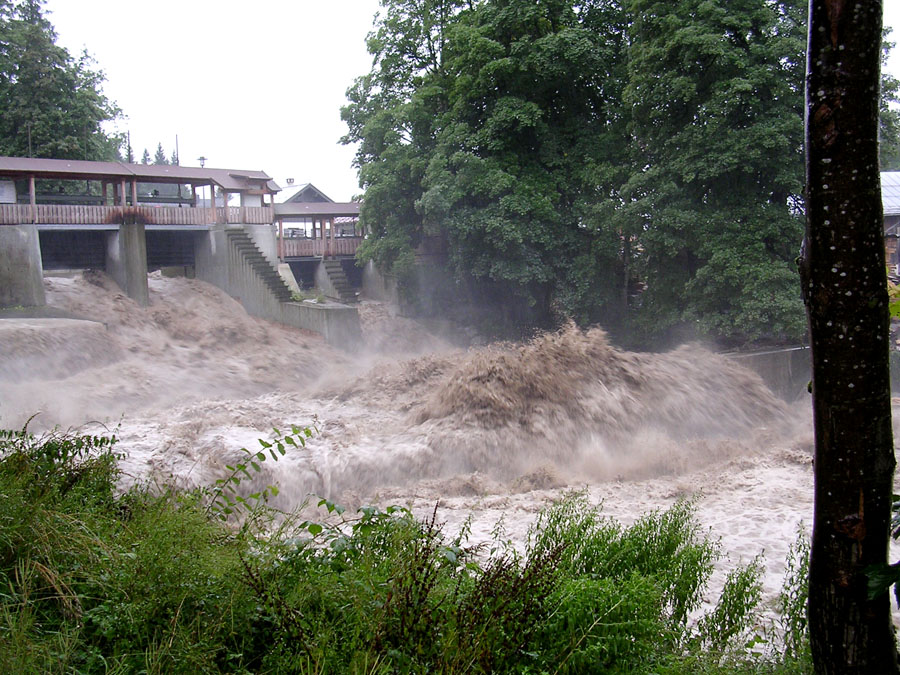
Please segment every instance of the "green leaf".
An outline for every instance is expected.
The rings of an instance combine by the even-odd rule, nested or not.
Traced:
[[[258,441],[263,448],[270,448],[272,444],[267,442],[263,439],[258,439]]]
[[[865,572],[868,579],[868,596],[869,600],[873,600],[884,593],[894,584],[900,581],[900,563],[889,565],[885,563],[868,566]]]
[[[319,524],[315,523],[311,523],[307,528],[311,535],[316,536],[323,531],[323,526]]]

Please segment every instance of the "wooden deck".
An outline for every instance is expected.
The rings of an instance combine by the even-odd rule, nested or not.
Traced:
[[[270,224],[274,219],[274,210],[271,206],[253,207],[184,208],[142,205],[136,207],[47,204],[38,204],[33,207],[28,204],[0,204],[0,225],[38,224],[87,225],[123,223],[127,221],[158,225],[191,225],[204,226],[221,223]]]
[[[324,255],[337,255],[350,256],[355,255],[356,251],[363,240],[363,237],[336,237],[332,243],[330,239],[292,238],[286,238],[282,240],[282,254],[284,258],[320,257]]]

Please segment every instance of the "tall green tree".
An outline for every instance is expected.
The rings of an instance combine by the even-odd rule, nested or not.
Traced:
[[[801,337],[805,329],[793,262],[802,233],[802,102],[805,35],[804,4],[798,0],[722,0],[694,1],[629,0],[633,20],[626,102],[631,109],[636,171],[625,188],[636,200],[631,209],[643,219],[642,269],[647,288],[642,304],[643,324],[654,329],[693,321],[704,332],[741,340],[780,336]]]
[[[594,197],[612,190],[610,159],[625,146],[619,132],[616,145],[599,141],[614,139],[611,128],[622,115],[611,110],[621,98],[607,73],[618,70],[625,29],[611,33],[617,2],[586,2],[577,11],[568,2],[417,2],[389,0],[368,45],[375,58],[372,72],[356,81],[342,114],[351,131],[344,141],[360,143],[357,155],[361,185],[366,191],[361,217],[373,235],[361,253],[375,260],[383,270],[398,272],[412,265],[412,252],[425,235],[439,235],[450,241],[450,267],[460,281],[475,280],[508,307],[513,297],[537,309],[536,316],[548,316],[552,301],[590,321],[592,309],[616,294],[597,289],[598,282],[615,278],[619,239],[605,226],[602,241],[596,241],[599,221]]]
[[[615,294],[621,236],[594,212],[597,201],[604,202],[615,183],[609,179],[625,158],[624,126],[620,124],[625,35],[624,17],[616,3],[590,2],[576,9],[571,3],[554,1],[496,0],[461,15],[451,32],[444,69],[452,82],[444,114],[417,207],[427,223],[442,224],[450,243],[451,264],[456,275],[494,285],[509,300],[518,296],[524,304],[536,306],[535,318],[550,316],[552,303],[585,322],[606,318],[602,311]]]
[[[344,143],[358,143],[355,161],[366,197],[360,209],[361,221],[372,235],[363,245],[361,255],[375,261],[382,270],[405,278],[411,270],[414,250],[426,235],[423,218],[416,208],[416,201],[421,197],[425,172],[434,147],[437,121],[447,109],[447,93],[450,82],[445,78],[442,64],[449,25],[454,22],[462,4],[461,0],[383,0],[383,11],[367,41],[368,50],[373,56],[372,72],[357,79],[347,93],[349,102],[340,113],[349,128]]]
[[[880,166],[883,171],[900,171],[900,107],[900,82],[885,70],[889,53],[897,44],[886,39],[892,31],[885,26],[881,60],[882,71],[881,78],[881,95],[879,109],[879,120]]]
[[[102,125],[119,117],[121,111],[102,93],[103,75],[86,52],[75,58],[56,44],[56,33],[44,13],[42,0],[24,0],[18,2],[0,1],[0,151],[1,155],[100,160],[117,159],[123,136],[106,132]]]
[[[359,143],[356,160],[365,197],[360,216],[371,234],[360,254],[399,276],[413,267],[414,251],[426,236],[438,236],[448,244],[450,271],[470,288],[482,289],[498,308],[525,307],[528,322],[564,314],[582,323],[631,324],[637,334],[658,336],[677,326],[737,343],[801,338],[806,333],[794,262],[803,232],[803,78],[806,16],[804,0],[522,0],[386,0],[367,45],[374,58],[372,71],[355,81],[342,114],[350,129],[344,141]],[[882,135],[888,151],[896,119],[884,113]]]

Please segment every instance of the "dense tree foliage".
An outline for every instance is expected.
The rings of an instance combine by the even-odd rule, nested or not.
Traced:
[[[891,28],[885,27],[883,32],[887,35],[883,41],[881,62],[882,70],[881,78],[880,121],[879,133],[880,151],[880,163],[882,171],[900,171],[900,106],[900,82],[885,71],[888,55],[897,43],[887,40],[887,36],[891,34]]]
[[[106,160],[117,158],[123,137],[104,131],[103,124],[118,117],[121,111],[102,93],[103,75],[85,52],[77,60],[56,43],[54,28],[44,15],[41,0],[0,0],[0,137],[0,155],[77,159]]]
[[[804,6],[793,0],[775,3],[752,0],[698,3],[633,0],[629,6],[635,16],[626,99],[632,112],[633,143],[638,152],[640,172],[633,175],[629,184],[636,208],[644,220],[642,261],[648,285],[644,300],[647,318],[665,325],[690,317],[712,334],[757,336],[761,334],[799,335],[804,328],[793,261],[801,238],[803,56],[805,44]]]
[[[806,331],[794,262],[803,232],[803,81],[806,3],[796,0],[767,1],[553,0],[386,0],[369,41],[374,67],[348,90],[349,103],[342,112],[350,130],[344,141],[360,143],[356,159],[365,196],[362,219],[373,235],[360,254],[403,278],[423,237],[438,236],[447,241],[449,267],[459,282],[471,281],[507,306],[530,306],[533,317],[570,316],[579,321],[639,326],[646,335],[688,325],[701,332],[735,341],[796,338]]]

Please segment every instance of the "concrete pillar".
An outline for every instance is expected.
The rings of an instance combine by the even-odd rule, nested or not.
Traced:
[[[142,306],[149,306],[149,291],[147,277],[147,259],[145,229],[144,224],[124,224],[119,226],[119,230],[109,233],[107,241],[106,270],[130,298]]]
[[[224,225],[210,226],[207,231],[199,233],[195,241],[194,251],[195,257],[195,278],[211,283],[233,295],[232,289],[229,282],[229,248]]]
[[[43,275],[38,230],[34,224],[0,227],[0,307],[31,306],[42,306],[46,304],[43,283]]]

